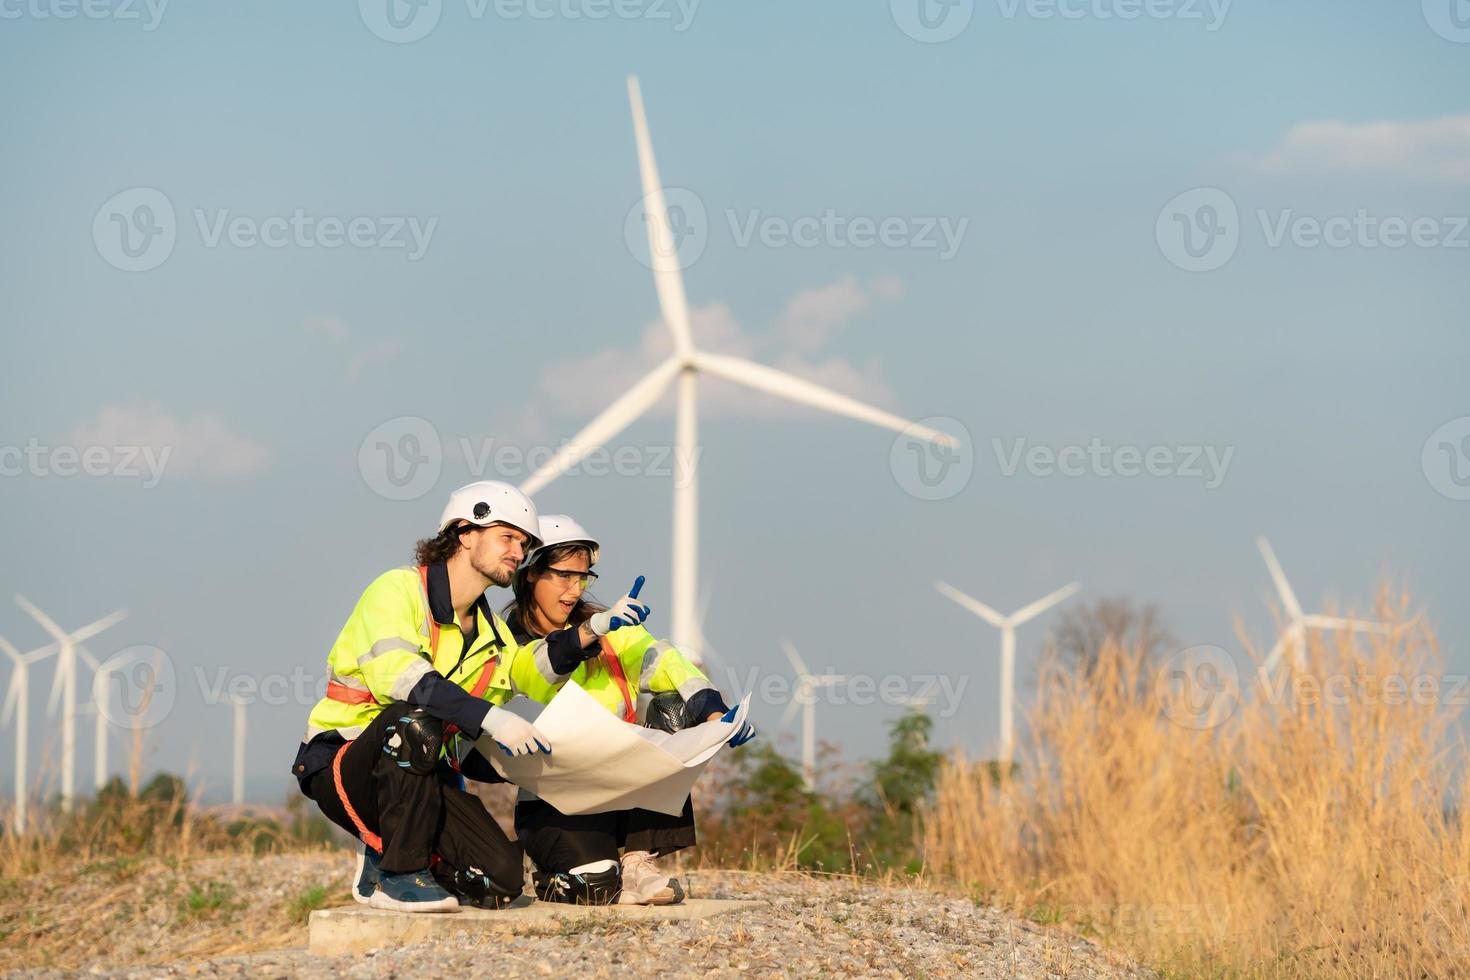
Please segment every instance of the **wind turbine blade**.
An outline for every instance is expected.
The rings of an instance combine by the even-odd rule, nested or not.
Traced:
[[[1322,615],[1308,615],[1303,618],[1303,624],[1312,628],[1324,630],[1338,630],[1343,629],[1361,632],[1386,633],[1391,631],[1387,625],[1373,622],[1352,620]]]
[[[1268,676],[1273,673],[1280,661],[1285,646],[1286,640],[1285,633],[1279,639],[1261,666],[1261,670],[1264,675]]]
[[[7,691],[3,709],[0,709],[0,725],[8,725],[13,717],[22,693],[22,682],[23,672],[18,667],[13,674]]]
[[[11,660],[18,662],[22,660],[22,655],[19,650],[12,645],[5,637],[0,636],[0,652],[4,652]]]
[[[782,727],[788,725],[795,716],[799,709],[802,705],[797,696],[797,692],[793,690],[793,695],[789,701],[780,723]]]
[[[65,658],[60,658],[57,664],[57,668],[53,675],[53,679],[47,705],[47,716],[56,714],[63,692],[63,683],[66,672],[67,662]]]
[[[74,643],[80,643],[97,635],[126,618],[127,610],[119,610],[106,617],[78,629],[71,634]]]
[[[785,654],[797,674],[803,681],[811,677],[810,672],[794,646],[789,640],[783,640],[782,643]]]
[[[652,268],[661,312],[673,335],[676,354],[686,358],[693,349],[688,303],[663,188],[657,168],[639,82],[636,76],[630,75],[627,80],[628,93],[634,124]]]
[[[1033,618],[1052,606],[1070,597],[1080,590],[1080,583],[1074,582],[1026,606],[1011,615],[1012,625],[1019,625]]]
[[[75,650],[77,654],[87,665],[91,669],[95,672],[99,669],[100,663],[90,652],[80,645],[76,645]]]
[[[1283,604],[1284,611],[1293,622],[1301,620],[1303,611],[1281,568],[1267,539],[1262,536],[1257,539],[1258,547],[1267,563],[1268,569]]]
[[[697,368],[728,380],[795,402],[923,439],[938,445],[958,448],[958,442],[953,437],[934,429],[912,423],[902,418],[781,371],[741,358],[700,352],[693,356]]]
[[[942,581],[936,581],[935,586],[939,592],[976,615],[985,620],[998,629],[1006,627],[1006,618],[995,610]]]
[[[523,493],[532,496],[576,464],[589,453],[617,435],[657,401],[679,370],[681,365],[677,359],[672,358],[662,363],[620,397],[583,429],[520,487]]]
[[[40,624],[42,628],[58,642],[64,642],[67,637],[60,627],[29,600],[17,592],[14,597],[18,605]]]

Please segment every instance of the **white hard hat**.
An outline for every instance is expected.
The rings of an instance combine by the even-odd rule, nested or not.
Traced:
[[[540,543],[538,514],[531,499],[511,484],[495,481],[481,481],[466,485],[453,492],[441,516],[439,532],[460,520],[482,527],[497,523],[505,524],[521,530],[531,538],[530,547],[534,548]]]
[[[528,552],[525,563],[528,567],[535,561],[539,552],[555,546],[572,543],[585,543],[590,549],[589,567],[596,564],[599,556],[599,542],[569,515],[542,515],[539,520],[539,537],[542,544]]]

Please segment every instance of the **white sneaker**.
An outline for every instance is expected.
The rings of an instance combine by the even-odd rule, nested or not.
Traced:
[[[671,905],[683,900],[683,892],[674,881],[660,871],[652,855],[645,851],[631,851],[622,856],[622,889],[618,902],[623,905]]]

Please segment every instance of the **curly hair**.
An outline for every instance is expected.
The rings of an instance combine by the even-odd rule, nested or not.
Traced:
[[[461,536],[465,531],[478,529],[473,525],[462,525],[451,525],[432,537],[421,539],[415,543],[415,565],[425,566],[446,562],[462,547]]]

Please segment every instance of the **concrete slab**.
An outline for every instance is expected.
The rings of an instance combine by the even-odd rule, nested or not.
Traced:
[[[558,903],[528,901],[524,898],[516,905],[504,910],[462,909],[454,913],[416,914],[378,910],[357,905],[311,912],[309,923],[309,948],[314,955],[333,956],[451,937],[473,938],[497,933],[558,932],[568,923],[592,920],[608,924],[620,922],[662,922],[704,919],[766,904],[760,901],[738,900],[690,899],[673,906],[575,906]]]

